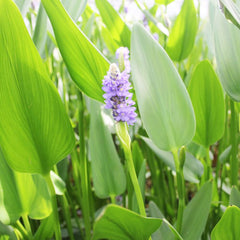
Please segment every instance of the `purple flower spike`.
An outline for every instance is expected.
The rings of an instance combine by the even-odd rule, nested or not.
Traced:
[[[126,71],[120,72],[116,64],[115,65],[114,63],[110,65],[110,68],[107,74],[104,78],[103,82],[103,86],[102,88],[105,92],[106,93],[102,96],[105,98],[105,102],[106,104],[105,108],[110,109],[112,109],[112,112],[114,120],[118,121],[127,122],[129,126],[130,125],[133,125],[136,120],[136,118],[137,114],[135,112],[136,108],[132,106],[136,103],[132,100],[132,93],[129,93],[130,88],[131,90],[131,85],[129,81],[129,73]]]

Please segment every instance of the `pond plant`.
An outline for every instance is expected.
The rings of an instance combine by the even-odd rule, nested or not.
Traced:
[[[240,0],[213,0],[205,1],[181,0],[157,0],[153,1],[127,0],[118,1],[112,0],[0,0],[0,240],[90,239],[131,240],[200,240],[215,240],[240,239],[239,143],[240,85]]]

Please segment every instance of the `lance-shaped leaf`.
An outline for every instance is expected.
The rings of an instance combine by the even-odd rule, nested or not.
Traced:
[[[195,130],[195,118],[193,109],[190,98],[182,80],[179,75],[172,62],[164,50],[141,25],[137,24],[133,26],[131,49],[132,58],[131,59],[133,81],[138,101],[138,104],[143,124],[149,136],[155,144],[161,149],[168,151],[177,148],[190,142],[194,136]]]
[[[196,131],[195,136],[193,140],[202,145],[208,147],[214,143],[221,138],[224,132],[225,124],[225,106],[224,95],[222,87],[209,61],[205,60],[198,64],[194,72],[188,89],[191,98],[195,113],[196,119]]]
[[[190,53],[194,45],[195,38],[197,31],[198,27],[196,11],[193,1],[194,0],[184,0],[184,2],[180,13],[177,18],[171,31],[167,42],[166,50],[169,55],[172,59],[176,61],[180,61],[186,58]]]
[[[77,26],[70,17],[59,0],[52,1],[46,0],[42,0],[42,2],[50,20],[53,28],[57,43],[65,63],[72,78],[77,85],[84,93],[90,97],[103,102],[103,92],[101,88],[102,84],[102,80],[107,71],[109,67],[109,63],[104,57],[97,49]]]
[[[125,46],[129,48],[130,46],[130,42],[131,32],[127,25],[126,24],[121,18],[114,8],[112,6],[107,0],[96,0],[96,4],[99,11],[103,20],[108,29],[111,34],[112,38],[117,42],[118,46]]]
[[[122,240],[145,240],[149,238],[151,234],[157,230],[160,226],[162,222],[162,219],[153,218],[149,218],[143,217],[135,213],[124,208],[120,207],[116,205],[108,205],[103,212],[100,217],[96,220],[94,228],[93,240],[103,239]]]
[[[231,240],[235,240],[239,239],[240,233],[239,223],[240,221],[240,210],[238,207],[234,206],[231,206],[227,208],[224,214],[220,220],[214,228],[211,234],[211,239],[213,240],[226,239]]]
[[[91,162],[93,181],[94,186],[96,195],[101,198],[106,198],[112,196],[116,196],[124,192],[126,185],[126,177],[112,139],[111,134],[106,123],[104,120],[104,112],[101,111],[101,104],[95,101],[91,101],[91,112],[90,131],[89,148],[90,152]]]
[[[52,212],[50,195],[48,191],[47,185],[42,176],[38,174],[32,175],[28,173],[22,173],[16,172],[10,169],[5,160],[3,155],[0,149],[0,167],[1,171],[0,178],[0,221],[6,224],[14,223],[24,214],[28,215],[34,219],[41,219],[46,217]]]
[[[213,32],[214,34],[215,50],[217,65],[217,69],[219,74],[220,80],[226,92],[232,99],[236,101],[240,101],[240,70],[239,66],[240,58],[240,30],[236,26],[229,22],[224,17],[220,12],[221,11],[216,11]]]
[[[156,3],[161,4],[167,5],[173,1],[175,0],[155,0]]]
[[[72,149],[75,142],[72,128],[56,88],[50,80],[40,57],[29,35],[19,11],[15,4],[10,0],[0,0],[0,68],[0,132],[0,144],[6,160],[13,169],[21,172],[38,173],[45,174],[49,172],[53,165],[64,158]]]
[[[229,205],[234,205],[240,208],[240,193],[236,186],[234,186],[233,188],[232,186],[231,195],[230,193]]]

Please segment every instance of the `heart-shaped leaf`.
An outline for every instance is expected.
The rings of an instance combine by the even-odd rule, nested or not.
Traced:
[[[96,220],[94,228],[93,240],[101,239],[124,240],[145,240],[149,238],[151,234],[157,230],[160,226],[162,222],[162,219],[153,218],[149,218],[143,217],[131,211],[116,205],[108,205],[102,213],[100,217]]]
[[[72,149],[75,143],[72,128],[56,88],[50,80],[40,57],[28,33],[21,15],[15,4],[10,0],[0,0],[0,33],[2,37],[0,39],[0,104],[0,143],[5,159],[12,168],[18,171],[24,172],[45,174],[49,172],[53,165],[64,158]]]
[[[195,117],[191,101],[183,82],[169,57],[164,50],[140,24],[133,25],[131,45],[131,57],[132,75],[140,112],[143,123],[149,136],[152,140],[159,148],[167,151],[175,149],[190,142],[194,136],[195,130]]]

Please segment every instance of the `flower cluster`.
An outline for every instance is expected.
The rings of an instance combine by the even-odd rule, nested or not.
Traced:
[[[106,108],[108,109],[112,109],[112,113],[115,121],[119,121],[126,122],[130,125],[133,125],[136,120],[137,115],[135,112],[136,108],[132,106],[136,103],[132,99],[132,93],[128,93],[131,88],[131,85],[129,81],[130,63],[129,68],[125,68],[125,70],[120,73],[117,65],[113,63],[110,66],[110,68],[107,74],[104,78],[103,85],[102,89],[106,92],[103,96],[105,98]]]

